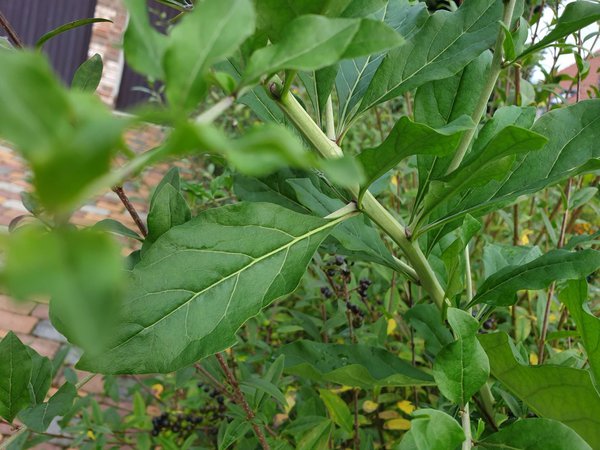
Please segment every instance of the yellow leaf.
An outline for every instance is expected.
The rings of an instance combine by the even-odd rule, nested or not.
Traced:
[[[377,410],[378,406],[379,406],[378,403],[374,402],[370,400],[365,400],[362,405],[362,409],[367,413],[370,413],[376,410]]]
[[[92,430],[88,430],[86,434],[88,438],[95,441],[96,439],[96,437],[93,431]]]
[[[290,389],[287,393],[286,391],[285,398],[287,403],[288,404],[284,405],[284,409],[287,415],[292,410],[296,403],[296,390]]]
[[[387,411],[382,411],[382,412],[378,414],[379,418],[386,420],[389,419],[394,419],[399,417],[399,416],[398,412],[391,410],[385,410]]]
[[[410,429],[411,423],[410,425],[410,421],[402,418],[398,418],[387,421],[384,425],[384,428],[390,430],[406,430]]]
[[[330,392],[337,394],[349,391],[353,389],[352,387],[348,386],[340,386],[342,387],[330,389]]]
[[[399,185],[398,184],[398,177],[395,175],[391,177],[391,183],[395,186]]]
[[[408,400],[404,400],[397,403],[397,407],[402,411],[405,413],[410,415],[415,410],[415,406],[409,401]]]
[[[531,365],[537,365],[539,361],[538,358],[537,354],[533,353],[530,353],[529,357],[529,361]]]
[[[388,318],[387,329],[387,335],[391,335],[397,327],[397,323],[394,318],[390,318],[389,320]]]

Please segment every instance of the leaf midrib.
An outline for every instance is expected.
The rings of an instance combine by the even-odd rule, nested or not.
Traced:
[[[288,249],[297,243],[303,240],[311,237],[311,236],[336,225],[347,218],[345,216],[329,222],[300,236],[296,237],[284,245],[273,250],[261,256],[256,258],[244,266],[228,275],[220,279],[196,293],[187,300],[166,314],[150,324],[143,327],[125,340],[114,347],[110,348],[109,351],[115,350],[126,344],[140,334],[148,329],[153,327],[176,312],[180,309],[189,305],[193,301],[201,295],[217,286],[221,283],[233,277],[237,276],[254,265],[280,252]]]

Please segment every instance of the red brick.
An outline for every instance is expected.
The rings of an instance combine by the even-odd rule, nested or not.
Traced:
[[[12,313],[7,311],[0,311],[0,329],[11,330],[17,333],[24,333],[26,334],[31,332],[38,321],[37,317],[34,317]]]
[[[36,305],[35,303],[31,302],[17,302],[5,295],[0,295],[0,310],[7,311],[18,314],[25,315],[29,315]]]
[[[49,319],[49,305],[47,304],[39,303],[41,304],[37,304],[31,313],[31,315],[39,319]]]
[[[30,347],[32,348],[41,355],[52,359],[57,352],[61,345],[59,342],[38,338],[33,338],[32,342],[29,343]]]

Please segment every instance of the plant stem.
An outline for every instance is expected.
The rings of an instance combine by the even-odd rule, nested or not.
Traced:
[[[130,201],[128,197],[124,191],[122,186],[116,186],[111,189],[116,193],[119,198],[123,204],[140,231],[143,237],[146,237],[148,233],[145,225],[134,206]]]
[[[198,115],[195,119],[196,124],[207,124],[211,123],[216,119],[233,104],[235,100],[234,96],[230,95],[221,99],[221,100],[212,106],[212,107]]]
[[[465,440],[462,444],[462,450],[470,450],[472,447],[472,438],[471,431],[470,418],[469,403],[467,402],[463,408],[461,418],[462,426],[465,436]]]
[[[23,48],[24,46],[23,42],[10,23],[0,10],[0,25],[6,32],[12,41],[14,45],[18,48]]]
[[[5,450],[23,434],[28,431],[27,425],[23,425],[20,429],[0,444],[0,450]],[[98,374],[89,374],[86,376],[75,385],[77,391],[94,378]]]
[[[425,256],[416,242],[411,242],[404,227],[392,216],[390,212],[379,203],[368,190],[362,199],[361,210],[387,234],[398,245],[416,273],[421,284],[426,290],[438,307],[442,309],[445,296],[444,292]],[[283,111],[287,115],[297,128],[323,157],[327,159],[339,158],[343,156],[341,148],[327,137],[292,95],[287,94],[281,95],[280,83],[272,83],[268,91]],[[349,189],[356,198],[359,193],[359,185]]]
[[[461,417],[462,427],[465,435],[465,439],[462,444],[462,450],[470,450],[472,447],[472,440],[470,418],[469,402],[467,401],[464,406]],[[473,289],[471,269],[469,247],[468,242],[464,249],[465,265],[466,291],[467,302],[470,303],[473,297]],[[471,312],[470,308],[467,312]]]
[[[330,95],[327,100],[326,104],[325,115],[325,127],[327,136],[330,140],[335,141],[336,139],[336,135],[334,117],[332,97]]]
[[[482,92],[471,117],[475,124],[479,124],[487,109],[488,101],[494,90],[497,80],[502,68],[503,44],[505,35],[504,30],[500,27],[496,41],[493,57],[490,69]],[[476,126],[467,130],[463,135],[460,142],[453,159],[447,171],[449,173],[455,170],[461,163],[474,137],[478,127]],[[505,0],[503,22],[508,28],[510,25],[516,1],[516,0]]]
[[[247,419],[250,423],[263,450],[270,450],[270,447],[262,430],[257,423],[254,422],[255,416],[254,411],[252,410],[240,388],[239,384],[234,374],[221,354],[217,353],[215,356],[233,390],[236,403],[243,408]]]

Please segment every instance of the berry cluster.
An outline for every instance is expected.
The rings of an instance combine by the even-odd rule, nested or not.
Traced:
[[[371,280],[362,278],[359,282],[359,285],[357,289],[357,291],[363,301],[366,300],[367,296],[367,291],[369,287],[372,283]]]
[[[362,326],[364,319],[364,312],[358,308],[358,306],[348,301],[346,303],[346,307],[348,311],[352,314],[352,325],[354,329],[359,328]]]
[[[166,435],[175,435],[184,440],[197,430],[205,431],[209,435],[216,435],[218,431],[218,426],[225,418],[226,405],[224,397],[217,391],[202,383],[198,383],[198,387],[203,389],[209,396],[212,400],[197,410],[175,411],[164,412],[160,415],[152,418],[152,426],[151,435],[155,437],[163,433]]]

